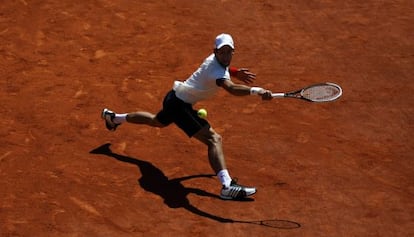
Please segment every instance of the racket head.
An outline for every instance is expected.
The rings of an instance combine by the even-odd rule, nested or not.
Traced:
[[[316,84],[303,88],[300,93],[302,99],[303,99],[314,102],[327,102],[336,100],[340,97],[342,96],[342,88],[338,85],[334,83],[326,82],[327,83],[322,83]]]

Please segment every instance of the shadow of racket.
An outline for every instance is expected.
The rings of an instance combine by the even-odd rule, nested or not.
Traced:
[[[296,229],[301,227],[301,224],[293,221],[285,220],[273,219],[274,220],[269,220],[249,221],[233,220],[230,222],[235,223],[248,224],[252,224],[261,226],[266,227],[280,229]]]

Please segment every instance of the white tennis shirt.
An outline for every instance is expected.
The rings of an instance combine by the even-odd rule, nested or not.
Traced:
[[[199,101],[208,99],[216,94],[220,87],[216,83],[216,79],[223,79],[230,80],[230,76],[228,68],[223,67],[217,60],[214,54],[212,54],[208,57],[207,57],[197,70],[186,80],[184,82],[180,81],[175,81],[173,87],[177,97],[187,103],[194,104]]]

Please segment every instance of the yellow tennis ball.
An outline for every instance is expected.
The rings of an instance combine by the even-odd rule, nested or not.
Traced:
[[[197,113],[200,118],[206,118],[207,116],[207,110],[205,109],[199,109]]]

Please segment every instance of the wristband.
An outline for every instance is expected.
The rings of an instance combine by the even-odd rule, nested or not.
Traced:
[[[234,67],[230,67],[229,70],[230,75],[232,76],[236,76],[238,71],[238,68]]]
[[[250,90],[250,94],[253,95],[258,95],[260,91],[265,90],[263,88],[259,87],[251,87]]]

